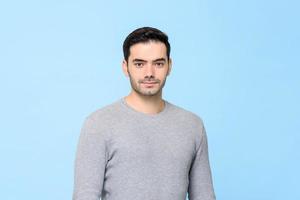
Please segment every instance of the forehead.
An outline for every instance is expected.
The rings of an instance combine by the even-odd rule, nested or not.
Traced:
[[[167,58],[167,50],[165,44],[161,42],[157,41],[148,41],[150,42],[143,43],[139,43],[135,44],[130,47],[130,53],[129,60],[134,60],[132,59],[138,58],[148,60],[153,60],[159,58]]]

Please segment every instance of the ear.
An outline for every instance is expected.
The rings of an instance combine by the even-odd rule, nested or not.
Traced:
[[[125,59],[123,59],[122,64],[122,68],[123,72],[127,78],[129,76],[128,73],[128,65]]]
[[[169,66],[167,74],[167,77],[169,75],[172,69],[172,60],[173,59],[169,58]]]

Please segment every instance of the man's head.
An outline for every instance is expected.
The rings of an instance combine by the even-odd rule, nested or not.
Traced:
[[[168,41],[168,37],[166,34],[155,28],[147,27],[143,27],[135,30],[127,36],[123,44],[123,48],[124,58],[122,66],[124,72],[126,76],[129,76],[131,85],[134,92],[139,95],[148,96],[160,95],[165,84],[166,78],[169,74],[171,70],[172,61],[170,57],[170,45]]]
[[[123,44],[123,50],[124,58],[128,63],[128,58],[130,55],[130,47],[137,43],[148,43],[146,42],[152,41],[161,42],[165,44],[167,50],[166,53],[169,60],[170,56],[170,52],[171,48],[169,43],[168,41],[168,37],[166,34],[159,30],[155,28],[151,27],[141,27],[143,28],[139,28],[130,33],[126,38]]]

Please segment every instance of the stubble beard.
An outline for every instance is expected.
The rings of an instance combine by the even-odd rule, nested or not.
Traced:
[[[147,88],[143,89],[141,86],[140,81],[134,80],[130,74],[128,71],[128,73],[129,77],[131,86],[134,91],[138,94],[142,96],[153,96],[157,95],[162,92],[162,90],[165,84],[167,77],[167,75],[163,81],[159,81],[159,88],[157,89],[150,88],[146,89]]]

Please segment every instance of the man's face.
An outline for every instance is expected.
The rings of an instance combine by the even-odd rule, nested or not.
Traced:
[[[171,59],[168,60],[166,51],[167,52],[165,44],[161,42],[152,41],[145,43],[139,43],[135,44],[130,47],[130,55],[127,63],[124,59],[122,65],[125,75],[129,76],[131,85],[133,91],[140,95],[147,96],[152,96],[161,94],[163,88],[165,84],[166,78],[171,70]]]

